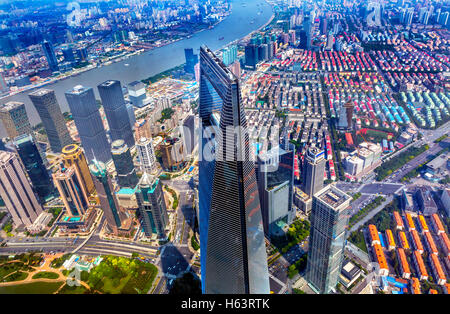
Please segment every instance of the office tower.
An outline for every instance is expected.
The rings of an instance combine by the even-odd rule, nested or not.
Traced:
[[[143,101],[145,100],[146,96],[145,84],[139,81],[135,81],[128,84],[128,92],[129,98],[133,106],[140,108],[144,106],[144,102]]]
[[[6,130],[8,136],[11,140],[20,135],[27,134],[34,134],[31,126],[25,109],[25,105],[20,102],[9,102],[0,107],[0,117]]]
[[[258,155],[258,172],[257,177],[262,216],[265,233],[270,236],[276,235],[280,235],[285,225],[290,224],[295,216],[295,212],[292,207],[293,199],[294,173],[294,151],[286,151],[279,146],[278,150],[273,150],[269,152],[262,157]],[[275,160],[277,162],[273,165],[269,164]]]
[[[196,64],[198,61],[198,55],[194,54],[194,53],[192,48],[187,48],[183,51],[185,51],[185,55],[186,63],[185,68],[184,68],[186,72],[193,74],[195,74],[195,72],[194,68]]]
[[[412,7],[410,8],[408,8],[406,12],[405,23],[408,26],[412,24],[412,22],[414,14],[414,8]]]
[[[9,88],[4,77],[4,76],[3,72],[0,72],[0,94],[3,93],[9,92]]]
[[[258,47],[255,45],[250,44],[246,46],[245,47],[245,65],[250,68],[254,70],[256,68],[256,64],[257,64],[259,60],[258,51]]]
[[[80,174],[76,169],[74,165],[67,168],[62,164],[61,164],[59,169],[54,173],[52,174],[53,180],[63,202],[67,213],[70,216],[81,216],[85,213],[89,206],[88,194],[85,188],[82,183],[82,178]]]
[[[108,80],[97,86],[108,123],[112,141],[123,139],[129,148],[135,146],[133,134],[126,107],[120,82],[116,80]]]
[[[73,50],[70,46],[62,50],[62,52],[64,57],[64,61],[67,62],[75,62],[75,55]]]
[[[440,13],[439,20],[439,24],[443,26],[446,26],[448,22],[449,16],[449,12],[447,11],[445,12],[441,14]]]
[[[61,155],[63,164],[65,168],[69,168],[73,166],[78,175],[80,179],[80,183],[88,195],[94,193],[95,189],[93,181],[89,170],[87,161],[81,147],[75,144],[71,144],[64,147]]]
[[[88,53],[86,48],[80,48],[76,50],[76,56],[78,60],[78,62],[83,62],[87,60],[88,58]]]
[[[199,140],[199,222],[200,226],[202,293],[270,293],[266,250],[261,211],[255,173],[254,162],[250,160],[250,152],[246,118],[240,92],[239,81],[212,52],[208,47],[200,47],[200,70],[199,115],[202,125]],[[238,131],[233,134],[225,133],[231,128]],[[214,150],[215,158],[208,157]],[[213,131],[216,135],[213,140],[212,135]]]
[[[136,144],[136,146],[138,153],[139,159],[141,166],[141,170],[144,172],[152,173],[156,172],[157,168],[156,167],[156,161],[155,154],[151,138],[149,138],[141,137]]]
[[[436,11],[435,18],[436,19],[434,19],[436,23],[439,23],[440,16],[441,14],[441,8],[438,8]]]
[[[50,42],[46,41],[45,40],[42,44],[42,48],[43,50],[50,69],[53,72],[59,71],[58,63],[54,50],[53,46]]]
[[[130,103],[126,103],[126,108],[128,116],[130,123],[130,124],[133,130],[134,125],[136,122],[136,117],[134,111],[134,106]]]
[[[34,194],[32,188],[18,159],[16,154],[4,151],[0,151],[0,197],[4,202],[7,209],[11,215],[14,223],[16,227],[23,225],[27,226],[31,225],[42,212],[42,208]]]
[[[51,195],[54,188],[52,182],[32,136],[28,134],[24,134],[14,138],[14,144],[31,182],[34,190],[40,198],[41,202],[45,202],[45,199]]]
[[[333,185],[329,185],[314,194],[311,214],[310,218],[311,224],[310,237],[306,275],[306,279],[311,287],[318,293],[329,293],[335,289],[341,269],[344,255],[345,237],[345,231],[348,224],[348,210],[351,197],[337,188]]]
[[[332,32],[331,31],[328,33],[327,40],[326,49],[331,50],[333,49],[334,41],[334,37]]]
[[[89,166],[89,168],[94,177],[94,182],[98,197],[100,201],[100,205],[106,217],[106,220],[109,228],[114,234],[118,234],[118,230],[122,224],[120,214],[120,208],[112,185],[111,180],[108,175],[105,164],[100,161],[94,160]]]
[[[324,150],[315,147],[311,147],[307,150],[304,162],[303,173],[303,191],[311,198],[317,191],[321,190],[323,186],[325,167]]]
[[[133,159],[131,155],[128,147],[123,140],[117,140],[112,143],[111,150],[112,157],[115,167],[117,174],[117,180],[120,187],[127,187],[134,188],[137,184],[139,180],[136,174],[135,168],[133,163]]]
[[[60,152],[63,147],[73,142],[69,134],[64,118],[62,114],[54,92],[53,90],[45,89],[39,89],[39,90],[32,92],[29,96],[39,115],[45,129],[52,152]]]
[[[84,149],[88,162],[89,162],[96,158],[98,160],[105,162],[111,159],[110,148],[99,110],[99,108],[95,98],[93,89],[81,85],[77,85],[72,89],[66,92],[65,95],[81,141],[81,144]]]
[[[431,15],[431,10],[429,10],[425,12],[423,16],[422,23],[422,24],[427,25],[428,25],[429,19]]]
[[[184,166],[185,156],[185,151],[183,146],[183,142],[178,138],[166,138],[160,143],[159,148],[161,153],[162,165],[163,168],[168,171],[175,171],[179,170]]]
[[[348,130],[352,129],[352,121],[353,115],[354,105],[352,101],[347,101],[343,106],[342,104],[339,112],[338,129],[343,130]]]
[[[138,184],[138,188],[136,191],[136,198],[145,235],[149,237],[155,234],[161,239],[166,239],[166,234],[165,230],[168,225],[169,220],[168,216],[163,192],[161,184],[158,178],[152,176],[145,172],[144,172]]]
[[[195,116],[193,115],[189,115],[185,119],[184,118],[182,131],[183,145],[185,149],[186,153],[190,155],[194,149],[197,143],[197,141],[196,143],[197,137],[195,137]]]

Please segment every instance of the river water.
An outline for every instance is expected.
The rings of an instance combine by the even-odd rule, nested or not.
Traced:
[[[55,83],[46,85],[45,88],[54,90],[62,111],[69,111],[64,92],[79,84],[93,88],[98,99],[97,85],[109,79],[120,80],[123,86],[133,81],[144,79],[181,64],[185,62],[184,48],[193,48],[198,53],[200,45],[206,45],[214,51],[221,48],[231,42],[244,37],[268,22],[272,14],[272,8],[263,0],[232,0],[232,13],[212,29],[208,29],[195,34],[190,38],[178,41],[168,45],[145,52],[116,63],[91,70]],[[31,125],[39,123],[40,119],[28,96],[33,90],[29,90],[0,100],[1,104],[11,101],[24,102]],[[0,122],[0,136],[5,138],[6,132]]]

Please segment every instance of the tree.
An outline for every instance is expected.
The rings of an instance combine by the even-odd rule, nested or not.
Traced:
[[[192,294],[196,295],[198,294],[202,294],[201,287],[201,283],[199,279],[190,272],[188,272],[183,275],[183,276],[178,278],[174,280],[172,287],[170,289],[169,294],[174,295],[188,295]]]

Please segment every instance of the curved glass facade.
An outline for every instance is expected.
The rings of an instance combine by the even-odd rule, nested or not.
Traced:
[[[241,98],[238,80],[208,48],[200,47],[200,98],[199,113],[202,123],[200,138],[201,145],[199,163],[199,216],[201,251],[202,285],[203,293],[228,293],[233,294],[256,293],[270,293],[268,270],[261,211],[254,164],[249,155],[249,139],[246,131],[247,125],[244,109],[241,105]],[[208,158],[208,153],[212,154],[216,158]],[[219,121],[216,112],[221,116]]]

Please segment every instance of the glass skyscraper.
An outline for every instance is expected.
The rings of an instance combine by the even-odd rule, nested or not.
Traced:
[[[325,168],[326,161],[324,158],[324,150],[320,149],[316,147],[310,147],[307,151],[305,157],[303,171],[303,190],[308,196],[312,198],[315,193],[323,188]]]
[[[29,96],[39,115],[45,129],[52,152],[61,152],[63,147],[73,142],[68,131],[63,114],[62,113],[53,90],[45,89],[39,89],[39,90],[32,92]]]
[[[59,71],[58,61],[57,60],[52,43],[48,42],[49,41],[44,41],[42,44],[42,48],[43,50],[50,69],[53,72]]]
[[[234,294],[257,293],[270,293],[270,288],[263,225],[254,163],[250,158],[249,138],[247,132],[247,122],[241,98],[238,80],[208,47],[200,47],[200,77],[199,114],[202,126],[200,137],[199,158],[199,225],[200,229],[202,289],[203,293],[229,293]],[[237,126],[237,132],[229,132],[231,127],[234,131]],[[209,158],[211,153],[215,154],[215,158]]]
[[[120,187],[124,187],[135,188],[139,180],[136,174],[135,168],[133,163],[133,159],[131,155],[128,147],[123,140],[117,140],[112,143],[112,150],[111,148],[112,158],[116,169],[117,175],[117,180]]]
[[[18,154],[25,168],[34,189],[42,202],[53,193],[54,187],[50,177],[48,173],[32,136],[27,134],[23,134],[14,139],[14,143]]]
[[[316,193],[313,198],[310,218],[311,224],[306,279],[311,287],[318,293],[326,294],[332,292],[335,288],[338,282],[338,278],[341,271],[344,254],[345,237],[345,233],[349,218],[349,208],[351,197],[333,185],[328,185]]]
[[[130,148],[135,145],[134,138],[122,90],[120,82],[116,80],[108,80],[99,85],[98,84],[98,89],[109,127],[111,135],[111,140],[114,141],[122,138]]]
[[[106,162],[111,159],[110,146],[107,139],[106,134],[100,114],[98,105],[95,98],[93,89],[79,85],[66,92],[65,95],[76,126],[80,137],[81,143],[89,164],[94,158],[103,162]]]
[[[119,229],[122,225],[120,214],[120,208],[112,185],[111,180],[108,175],[105,164],[100,161],[94,160],[89,166],[90,171],[94,177],[94,182],[97,193],[100,203],[100,205],[105,215],[108,226],[113,233],[117,234]]]
[[[149,237],[155,234],[161,239],[166,239],[166,228],[169,221],[163,192],[161,184],[158,178],[152,176],[145,172],[144,173],[139,182],[136,192],[136,198],[141,218],[142,218],[142,225],[145,235]]]
[[[258,159],[258,172],[257,176],[262,214],[265,233],[270,236],[282,231],[282,227],[286,224],[290,224],[295,216],[295,212],[292,208],[293,198],[294,172],[294,150],[286,151],[279,147],[278,150],[272,150],[262,157]],[[277,162],[274,169],[268,162],[276,158]]]

